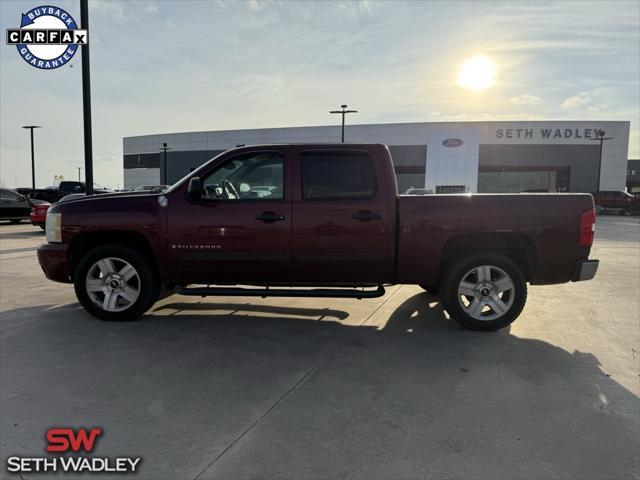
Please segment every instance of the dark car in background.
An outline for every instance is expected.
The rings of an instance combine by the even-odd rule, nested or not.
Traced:
[[[30,200],[41,200],[53,204],[69,194],[85,194],[86,192],[85,182],[75,181],[63,181],[57,186],[50,186],[44,189],[22,188],[16,189],[18,193],[26,197]],[[113,191],[107,188],[102,187],[94,182],[93,194],[100,194],[113,193]]]
[[[29,219],[31,205],[25,196],[14,190],[6,189],[0,189],[0,220],[8,220],[12,223],[18,223],[23,220]]]
[[[594,202],[598,211],[616,211],[617,213],[624,214],[628,211],[634,199],[633,195],[623,191],[600,191],[593,194]]]
[[[86,186],[85,182],[75,181],[62,181],[59,186],[58,189],[61,194],[61,198],[69,194],[81,194],[86,193]],[[95,194],[108,193],[112,193],[112,190],[104,188],[99,185],[94,183],[93,186],[93,191]]]

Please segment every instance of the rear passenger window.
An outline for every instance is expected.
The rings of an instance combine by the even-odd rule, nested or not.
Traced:
[[[301,159],[303,199],[308,200],[314,200],[363,199],[372,197],[376,190],[376,178],[372,157],[366,152],[352,152],[310,151],[301,153]]]

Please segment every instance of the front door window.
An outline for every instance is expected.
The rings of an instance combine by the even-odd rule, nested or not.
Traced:
[[[284,163],[282,154],[278,152],[257,152],[235,157],[226,162],[203,180],[203,198],[210,200],[227,200],[231,201],[254,200],[284,200]]]

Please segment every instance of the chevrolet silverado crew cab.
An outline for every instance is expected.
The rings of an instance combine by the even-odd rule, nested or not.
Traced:
[[[144,314],[157,300],[161,285],[182,295],[211,296],[281,296],[371,298],[383,295],[388,284],[416,284],[438,295],[447,313],[467,329],[494,330],[507,326],[518,317],[525,304],[528,284],[551,284],[592,279],[599,261],[588,259],[594,236],[595,210],[590,194],[475,194],[399,196],[389,148],[379,144],[320,144],[316,145],[269,145],[242,147],[223,152],[162,193],[145,194],[120,193],[79,199],[51,206],[46,219],[47,243],[38,247],[38,259],[46,276],[55,281],[73,283],[78,300],[90,314],[104,320],[132,320]]]

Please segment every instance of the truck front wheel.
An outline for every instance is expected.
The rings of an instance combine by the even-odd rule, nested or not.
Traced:
[[[441,302],[452,318],[465,328],[476,330],[493,331],[506,327],[518,317],[526,303],[527,287],[523,274],[516,264],[504,256],[492,254],[484,254],[465,258],[454,264],[445,276],[441,289]]]
[[[84,308],[92,315],[103,320],[127,321],[137,319],[149,309],[157,300],[159,293],[159,282],[149,265],[148,260],[138,252],[119,245],[112,245],[95,248],[85,255],[79,263],[74,274],[74,286],[77,298]]]

